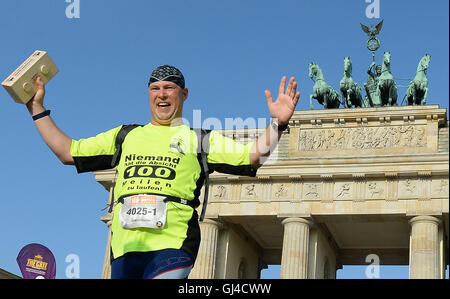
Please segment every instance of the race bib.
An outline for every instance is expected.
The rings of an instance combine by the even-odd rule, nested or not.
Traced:
[[[119,212],[119,218],[121,226],[126,229],[139,228],[146,228],[161,229],[165,226],[167,213],[167,204],[164,200],[167,198],[165,196],[151,195],[135,195],[123,198],[123,203]]]

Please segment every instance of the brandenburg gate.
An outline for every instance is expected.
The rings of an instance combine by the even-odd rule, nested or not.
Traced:
[[[189,278],[259,278],[261,270],[268,265],[281,264],[281,278],[335,278],[337,269],[345,265],[368,265],[370,257],[377,257],[381,265],[409,265],[409,278],[444,278],[448,263],[449,211],[449,151],[447,110],[435,105],[347,109],[332,109],[308,111],[296,111],[290,122],[290,129],[284,133],[276,150],[254,178],[213,173],[210,178],[209,198],[205,220],[200,224],[202,237],[198,258]],[[223,134],[244,143],[255,139],[261,131],[250,129],[246,130],[223,131]],[[94,172],[95,179],[111,193],[114,182],[114,170]],[[110,236],[105,253],[103,277],[108,278],[110,274]],[[110,227],[112,215],[108,214],[101,219]]]

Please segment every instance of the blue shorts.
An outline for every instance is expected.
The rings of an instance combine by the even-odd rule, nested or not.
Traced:
[[[188,276],[193,266],[193,261],[189,254],[181,250],[175,249],[164,249],[164,250],[145,252],[130,252],[112,261],[111,266],[111,279],[187,279]]]

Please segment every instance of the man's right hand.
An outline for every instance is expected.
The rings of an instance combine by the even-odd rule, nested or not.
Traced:
[[[35,115],[44,111],[45,111],[45,107],[44,109],[43,104],[45,93],[45,84],[38,75],[35,79],[35,82],[36,92],[32,99],[28,101],[26,105],[31,115]]]

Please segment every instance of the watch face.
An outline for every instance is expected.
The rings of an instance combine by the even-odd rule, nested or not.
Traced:
[[[288,128],[288,124],[280,126],[276,121],[272,120],[271,125],[274,130],[282,132],[286,130]]]
[[[272,120],[271,125],[274,130],[278,130],[278,125],[274,120],[273,122]]]

